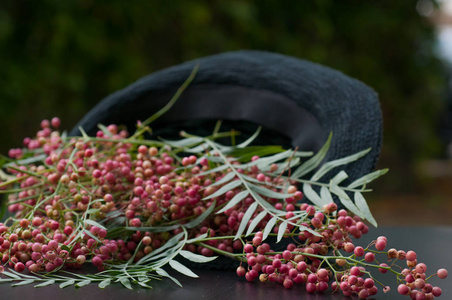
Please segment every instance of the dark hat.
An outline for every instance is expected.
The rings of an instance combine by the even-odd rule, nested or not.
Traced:
[[[144,120],[163,107],[187,78],[197,63],[199,67],[195,78],[170,111],[151,124],[154,136],[161,136],[165,138],[176,138],[182,129],[190,133],[206,136],[212,133],[216,120],[223,120],[222,130],[233,128],[241,132],[244,139],[252,135],[260,124],[264,127],[257,142],[261,144],[276,145],[295,148],[305,151],[317,151],[325,142],[329,134],[333,133],[332,143],[325,161],[341,158],[371,147],[371,152],[363,158],[344,167],[351,181],[369,172],[375,167],[380,151],[382,139],[382,119],[377,94],[370,88],[361,82],[330,68],[304,60],[279,54],[260,51],[237,51],[215,55],[194,60],[150,74],[125,88],[105,98],[83,117],[71,132],[72,136],[80,134],[78,128],[82,127],[88,134],[95,134],[98,124],[125,124],[132,132],[137,120]]]
[[[145,120],[163,107],[187,78],[197,63],[199,68],[194,79],[171,110],[151,124],[154,136],[161,136],[165,138],[177,138],[181,130],[204,136],[211,134],[217,120],[223,120],[222,128],[229,129],[233,128],[241,132],[244,139],[252,135],[259,125],[263,127],[258,140],[258,144],[277,145],[307,151],[318,151],[332,132],[333,138],[325,161],[341,158],[371,147],[371,152],[363,158],[344,167],[350,180],[354,180],[370,172],[375,167],[380,151],[382,139],[382,125],[381,112],[377,95],[373,90],[361,82],[330,68],[304,60],[273,53],[258,51],[238,51],[215,55],[191,61],[153,73],[102,100],[81,120],[71,132],[72,135],[79,135],[79,125],[89,134],[94,134],[98,129],[97,124],[125,124],[132,132],[137,120]],[[213,263],[201,265],[210,268],[229,269],[237,266],[225,257],[220,257]],[[184,264],[194,267],[191,262],[185,260]],[[288,243],[282,242],[277,248],[283,247]],[[328,173],[322,180],[328,180]]]

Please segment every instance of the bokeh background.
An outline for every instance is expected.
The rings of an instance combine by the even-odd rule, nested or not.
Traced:
[[[240,49],[256,49],[272,51],[306,59],[332,67],[371,86],[379,93],[384,117],[384,141],[379,167],[390,168],[390,172],[371,187],[376,190],[368,197],[372,211],[381,225],[399,225],[452,224],[452,112],[452,100],[450,76],[452,51],[452,1],[410,0],[365,1],[359,0],[278,1],[216,0],[195,1],[139,0],[129,1],[95,0],[1,0],[0,6],[0,152],[6,154],[9,148],[21,145],[22,139],[35,133],[42,119],[59,116],[65,129],[71,129],[82,116],[102,98],[151,72],[202,56]]]

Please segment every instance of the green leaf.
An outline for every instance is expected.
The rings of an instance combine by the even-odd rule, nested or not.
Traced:
[[[215,186],[227,183],[228,182],[235,177],[235,173],[234,172],[230,172],[225,175],[219,180],[215,182],[208,186]]]
[[[206,151],[210,148],[208,144],[207,143],[203,143],[199,145],[191,148],[185,149],[184,148],[184,152],[189,153],[194,153],[198,154]]]
[[[76,284],[75,287],[78,288],[85,286],[91,283],[91,280],[89,279],[85,279],[87,280],[84,280]]]
[[[209,207],[209,208],[200,215],[191,221],[182,225],[186,228],[189,229],[193,228],[197,226],[209,216],[215,208],[216,206],[216,200],[214,200],[214,201]]]
[[[248,168],[252,166],[256,166],[260,169],[262,169],[278,161],[291,157],[293,154],[293,150],[286,150],[286,151],[270,156],[257,159],[257,160],[241,165],[240,165],[236,167],[243,168]]]
[[[8,167],[12,165],[27,165],[32,164],[37,162],[41,162],[45,160],[47,156],[44,154],[39,154],[41,155],[34,156],[27,158],[19,160],[18,160],[5,164],[5,167]]]
[[[75,282],[75,280],[71,279],[73,280],[69,280],[64,282],[59,285],[60,288],[62,289],[66,287],[74,284]]]
[[[111,284],[111,279],[109,278],[107,279],[106,279],[100,282],[98,285],[99,288],[103,289],[109,285]]]
[[[271,198],[282,199],[283,199],[294,196],[292,195],[294,194],[288,194],[276,192],[268,188],[249,183],[248,185],[250,189],[263,196]]]
[[[342,204],[350,211],[356,215],[362,218],[363,218],[363,214],[361,212],[355,205],[348,195],[341,188],[334,184],[333,184],[331,185],[330,186],[330,191],[338,196]]]
[[[84,222],[86,224],[98,227],[101,229],[107,230],[107,228],[106,228],[102,225],[95,221],[90,219],[85,219]]]
[[[83,232],[84,233],[88,235],[94,239],[99,243],[102,243],[99,239],[88,230],[84,229]]]
[[[55,280],[53,279],[46,281],[40,284],[34,286],[35,288],[42,287],[54,284],[55,282]]]
[[[277,243],[280,242],[283,237],[284,233],[285,235],[285,231],[287,228],[288,223],[289,222],[285,221],[283,222],[279,225],[279,227],[277,237]]]
[[[94,214],[99,212],[100,210],[101,209],[91,208],[87,210],[86,209],[85,214]],[[92,203],[95,201],[90,202]]]
[[[155,233],[164,232],[168,232],[176,229],[180,227],[182,225],[178,224],[177,224],[170,226],[150,227],[123,227],[121,228],[121,232],[123,232],[123,230],[132,231],[147,231]]]
[[[110,138],[114,137],[113,136],[111,132],[109,131],[107,127],[102,124],[99,124],[97,125],[99,129],[103,132],[103,134],[109,137]]]
[[[187,240],[186,243],[189,244],[193,243],[206,238],[208,235],[209,234],[206,233],[202,234],[197,237]]]
[[[306,197],[315,205],[319,207],[323,207],[324,203],[324,202],[320,196],[314,191],[310,183],[304,183],[303,186],[303,192]]]
[[[332,184],[338,185],[348,177],[347,173],[344,171],[342,170],[332,178],[331,181]]]
[[[230,166],[227,164],[223,164],[225,165],[220,165],[220,166],[206,171],[199,174],[197,175],[200,176],[207,175],[213,173],[219,172],[224,170],[228,168]]]
[[[148,285],[144,282],[138,281],[137,283],[141,286],[147,288],[152,289],[152,286]]]
[[[365,199],[360,192],[355,192],[354,197],[354,198],[356,205],[360,211],[361,211],[364,216],[364,218],[370,222],[374,227],[377,227],[378,225],[376,221],[372,215],[370,210]]]
[[[161,276],[166,277],[170,279],[180,287],[182,287],[182,284],[175,278],[171,276],[164,270],[160,268],[159,268],[155,270],[157,274],[159,274]]]
[[[124,276],[125,277],[121,277],[119,280],[123,286],[131,290],[133,290],[131,286],[130,282],[128,278]]]
[[[220,189],[208,196],[203,198],[202,200],[205,200],[220,196],[229,191],[241,185],[242,185],[242,181],[238,180],[233,180],[235,181],[230,182],[222,187]]]
[[[320,179],[326,174],[333,169],[339,166],[347,164],[357,160],[362,157],[364,156],[371,151],[371,147],[367,149],[359,152],[349,156],[331,161],[327,162],[321,166],[317,172],[312,176],[311,180],[316,181]]]
[[[32,279],[27,279],[29,280],[20,281],[22,282],[12,284],[11,286],[13,287],[25,285],[33,283],[36,280]]]
[[[218,256],[208,257],[190,252],[191,251],[181,250],[179,253],[180,255],[189,260],[196,263],[204,263],[212,261],[216,259],[217,257]]]
[[[365,185],[369,183],[388,172],[388,169],[381,169],[383,170],[378,170],[374,172],[367,174],[351,183],[348,187],[351,188],[353,188]]]
[[[237,158],[237,162],[238,161],[242,163],[246,163],[248,162],[253,158],[251,157],[255,156],[263,157],[283,152],[286,151],[280,146],[272,145],[274,146],[250,146],[243,149],[236,149],[230,153],[228,154]]]
[[[180,140],[174,141],[172,141],[164,139],[159,139],[161,140],[166,144],[167,144],[173,147],[180,148],[192,146],[200,143],[203,141],[203,138],[199,137],[189,137]]]
[[[231,208],[241,201],[249,195],[249,191],[245,190],[238,193],[221,209],[221,210],[217,212],[217,214],[222,213],[227,210]]]
[[[253,135],[243,142],[241,143],[236,146],[238,148],[244,148],[246,147],[254,141],[258,136],[262,129],[262,126],[259,126]]]
[[[325,206],[325,204],[328,204],[334,202],[334,201],[331,194],[329,190],[326,186],[322,186],[320,190],[320,195],[322,200]]]
[[[89,137],[85,131],[80,125],[78,128],[80,132],[82,135],[82,136],[85,140],[88,139],[89,139]]]
[[[240,237],[243,233],[248,223],[256,209],[258,205],[258,203],[257,202],[253,202],[248,208],[243,216],[238,230],[234,238],[234,240],[235,240]]]
[[[259,194],[254,191],[251,191],[251,195],[259,204],[262,207],[269,212],[278,213],[282,212],[281,211],[277,209],[272,205],[264,199]],[[284,213],[285,215],[285,212]]]
[[[175,260],[170,260],[169,263],[170,266],[175,270],[189,277],[198,278],[199,276],[197,275],[188,268],[179,262]]]
[[[141,282],[148,282],[150,279],[146,276],[145,272],[143,272],[139,274],[138,277],[138,281]]]
[[[332,137],[332,136],[331,132],[326,142],[324,145],[319,151],[318,153],[311,158],[305,162],[292,173],[292,177],[299,178],[307,174],[316,168],[323,160],[330,146]]]
[[[275,216],[269,220],[265,227],[263,231],[263,236],[262,240],[264,241],[272,231],[275,225],[278,218]]]
[[[184,236],[184,232],[181,232],[174,236],[159,248],[156,249],[139,260],[136,264],[139,265],[147,261],[154,256],[174,246],[179,243],[180,239]]]
[[[258,214],[253,220],[250,224],[247,231],[246,236],[247,236],[252,233],[255,228],[262,220],[267,214],[267,211],[264,210]]]
[[[21,278],[21,277],[8,271],[4,270],[1,274],[5,275],[12,278],[20,280]]]

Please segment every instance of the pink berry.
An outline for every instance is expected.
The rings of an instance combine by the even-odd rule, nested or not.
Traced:
[[[236,271],[237,275],[241,277],[245,276],[246,270],[244,267],[240,266],[239,266]]]
[[[358,247],[355,247],[354,252],[355,255],[359,257],[363,256],[364,254],[364,248],[360,246],[356,246]]]
[[[437,272],[437,274],[440,279],[444,279],[447,278],[448,273],[446,269],[442,268],[443,269],[439,269]]]
[[[398,293],[402,295],[407,295],[410,291],[411,290],[408,286],[404,284],[400,284],[398,287]]]
[[[433,287],[432,292],[433,296],[437,297],[441,296],[442,292],[442,289],[438,287]]]
[[[413,251],[408,251],[406,254],[406,259],[409,261],[414,261],[417,257],[416,253]]]

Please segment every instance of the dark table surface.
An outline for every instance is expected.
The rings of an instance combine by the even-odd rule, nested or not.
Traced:
[[[199,275],[198,279],[175,275],[182,282],[183,288],[177,286],[169,280],[155,281],[152,290],[137,288],[132,291],[125,288],[119,284],[109,286],[102,290],[93,284],[79,289],[72,287],[61,289],[56,285],[39,288],[31,286],[12,287],[7,284],[0,284],[0,299],[24,299],[28,300],[37,299],[41,300],[48,299],[94,299],[98,300],[109,299],[214,299],[279,299],[314,299],[318,300],[329,299],[351,299],[340,294],[308,294],[303,286],[295,285],[290,289],[285,289],[282,284],[272,283],[261,283],[257,281],[250,283],[243,278],[238,278],[234,271],[204,270],[193,270]],[[405,250],[416,250],[418,257],[418,262],[423,262],[428,266],[427,274],[435,273],[439,268],[445,268],[452,272],[452,227],[433,227],[429,228],[403,227],[388,227],[384,228],[373,229],[359,240],[356,244],[364,245],[382,234],[388,238],[388,247]],[[377,279],[389,284],[392,288],[391,292],[384,294],[381,290],[373,299],[409,299],[411,298],[397,294],[397,286],[394,276],[387,274],[378,274]],[[441,280],[435,277],[430,282],[441,287],[444,294],[438,299],[452,299],[452,274],[448,278]]]

